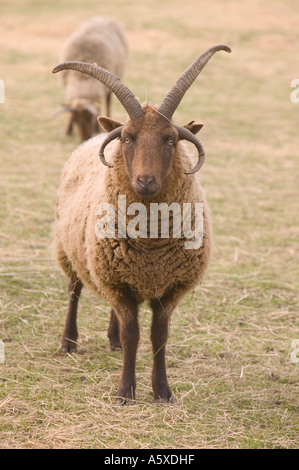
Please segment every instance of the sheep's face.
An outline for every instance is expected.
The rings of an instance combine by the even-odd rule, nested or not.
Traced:
[[[70,119],[67,130],[67,134],[70,135],[72,131],[73,124],[76,123],[78,127],[79,134],[82,141],[84,141],[92,137],[98,129],[98,125],[96,117],[93,113],[86,109],[75,109],[71,111]]]
[[[120,123],[104,117],[97,118],[102,126],[109,132],[118,127],[123,126],[120,139],[121,153],[124,160],[124,167],[132,188],[137,195],[143,198],[152,198],[162,189],[165,181],[171,170],[173,161],[175,157],[177,145],[179,138],[178,132],[172,123],[157,114],[154,107],[148,105],[144,106],[145,114],[133,121],[131,120],[124,126]],[[195,134],[202,126],[194,124],[193,128],[185,126]]]
[[[132,188],[139,197],[146,198],[150,198],[156,195],[161,189],[170,169],[176,150],[176,146],[178,139],[178,132],[170,123],[153,113],[146,113],[141,118],[131,121],[124,127],[121,137],[121,146],[127,175],[130,181]]]
[[[99,114],[95,106],[88,102],[79,99],[73,101],[71,105],[64,105],[62,108],[62,112],[65,111],[70,112],[70,116],[68,124],[66,130],[66,135],[71,135],[73,131],[73,125],[76,124],[78,128],[79,134],[82,141],[84,141],[92,137],[95,133],[99,131],[99,127],[97,119],[98,114]]]

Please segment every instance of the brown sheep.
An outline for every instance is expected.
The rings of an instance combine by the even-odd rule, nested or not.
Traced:
[[[121,24],[112,18],[100,17],[92,17],[82,23],[76,31],[67,38],[62,48],[61,57],[62,62],[73,60],[94,63],[114,73],[121,77],[123,75],[126,62],[128,49],[126,35],[124,30]],[[70,112],[70,116],[66,131],[66,135],[71,135],[74,123],[76,124],[82,141],[89,139],[95,133],[99,131],[97,116],[100,114],[98,109],[101,104],[105,103],[106,109],[106,115],[110,117],[111,99],[111,90],[101,83],[90,78],[85,75],[81,75],[69,70],[62,73],[62,83],[64,90],[67,104],[61,108],[61,112],[65,111]]]
[[[135,363],[139,338],[138,307],[142,301],[149,301],[153,314],[151,332],[153,351],[152,383],[155,400],[163,403],[175,401],[167,380],[165,361],[165,352],[170,318],[174,309],[186,294],[202,281],[211,257],[212,235],[209,211],[197,173],[204,161],[204,150],[195,135],[202,126],[192,122],[184,127],[173,125],[172,116],[185,93],[214,53],[220,50],[231,51],[227,46],[214,46],[204,53],[187,69],[167,95],[159,107],[146,103],[141,106],[132,93],[112,74],[94,65],[75,62],[64,63],[55,68],[54,72],[70,68],[89,74],[101,81],[114,92],[129,114],[130,120],[124,125],[106,117],[98,118],[101,125],[109,132],[107,136],[98,136],[81,145],[73,154],[65,165],[57,200],[55,237],[58,262],[69,279],[69,306],[62,344],[63,352],[73,352],[76,348],[78,334],[76,323],[78,301],[83,284],[90,287],[106,299],[112,308],[108,333],[111,349],[123,349],[123,366],[121,379],[117,394],[117,404],[128,403],[135,399]],[[128,235],[134,212],[127,211],[126,226],[128,232],[122,233],[121,224],[123,213],[119,203],[121,197],[125,197],[127,205],[141,204],[145,209],[147,223],[153,205],[164,203],[169,207],[174,203],[184,208],[187,203],[203,205],[203,230],[202,243],[186,250],[186,236],[175,237],[174,213],[169,212],[169,222],[173,230],[165,239],[162,234],[162,215],[159,221],[159,233],[154,238],[150,238],[148,228],[137,237]],[[188,140],[196,146],[199,160],[193,168],[191,156],[182,140]],[[100,236],[97,230],[104,216],[106,227],[114,223],[112,236]],[[196,225],[196,216],[192,211],[191,224],[194,236]],[[105,216],[99,209],[99,204],[105,204],[106,211]],[[115,212],[112,218],[106,217],[111,206]],[[105,166],[99,167],[98,152],[100,147],[100,159]]]

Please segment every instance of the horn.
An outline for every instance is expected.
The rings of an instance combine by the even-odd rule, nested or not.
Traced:
[[[99,153],[100,158],[102,163],[107,166],[113,168],[113,164],[110,163],[105,159],[104,152],[105,147],[113,140],[120,137],[121,135],[122,130],[124,126],[117,127],[119,128],[114,129],[110,132],[108,134],[104,140],[100,148]]]
[[[178,132],[179,140],[186,140],[190,142],[196,146],[198,153],[198,161],[194,168],[185,172],[186,175],[191,174],[193,174],[199,170],[203,164],[205,160],[205,153],[203,148],[200,142],[197,138],[192,132],[185,128],[180,126],[174,126]]]
[[[109,88],[116,96],[127,112],[131,120],[134,120],[140,117],[144,114],[144,110],[132,92],[121,82],[120,78],[111,72],[103,68],[96,65],[83,62],[73,61],[69,61],[58,65],[53,69],[52,73],[56,73],[60,71],[69,69],[79,71],[91,76],[99,81]],[[122,126],[113,130],[107,135],[102,144],[99,153],[100,158],[103,164],[110,167],[114,167],[111,163],[107,162],[104,155],[104,148],[113,140],[120,137],[123,126]]]
[[[210,48],[195,60],[185,71],[178,79],[176,83],[166,96],[156,112],[164,117],[168,120],[170,120],[185,94],[194,81],[210,59],[216,52],[222,50],[230,53],[231,49],[225,45],[217,45]]]
[[[59,115],[65,112],[69,112],[73,110],[71,106],[69,105],[61,105],[61,107],[54,113],[53,114],[51,118],[51,120],[56,118]]]
[[[144,110],[134,95],[121,81],[115,74],[103,68],[96,65],[83,62],[73,61],[69,61],[58,65],[53,69],[52,73],[56,73],[68,69],[79,71],[95,78],[109,88],[116,96],[127,112],[131,120],[137,119],[139,117],[144,114]]]
[[[96,109],[96,107],[91,104],[85,104],[84,106],[83,104],[83,109],[87,111],[91,114],[96,117],[99,116],[100,112]]]

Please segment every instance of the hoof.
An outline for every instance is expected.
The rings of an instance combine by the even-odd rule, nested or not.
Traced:
[[[132,398],[117,397],[115,403],[118,406],[131,406],[135,404],[135,400],[130,399]]]
[[[155,402],[158,404],[169,404],[167,403],[173,404],[177,402],[177,399],[173,396],[175,395],[171,395],[170,398],[164,398],[158,397],[160,398],[155,399]]]
[[[61,350],[63,354],[70,353],[68,354],[72,354],[76,352],[76,350],[77,344],[75,340],[64,338],[62,342]]]
[[[76,352],[76,347],[73,347],[69,348],[63,347],[61,351],[62,351],[63,354],[68,354],[66,353],[72,354]]]
[[[116,346],[110,345],[110,350],[113,352],[121,352],[122,350],[121,346],[115,345]]]

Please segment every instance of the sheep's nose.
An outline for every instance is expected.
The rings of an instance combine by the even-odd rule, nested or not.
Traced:
[[[152,177],[138,177],[137,179],[138,183],[141,187],[142,188],[148,190],[150,189],[154,182],[154,178]]]

